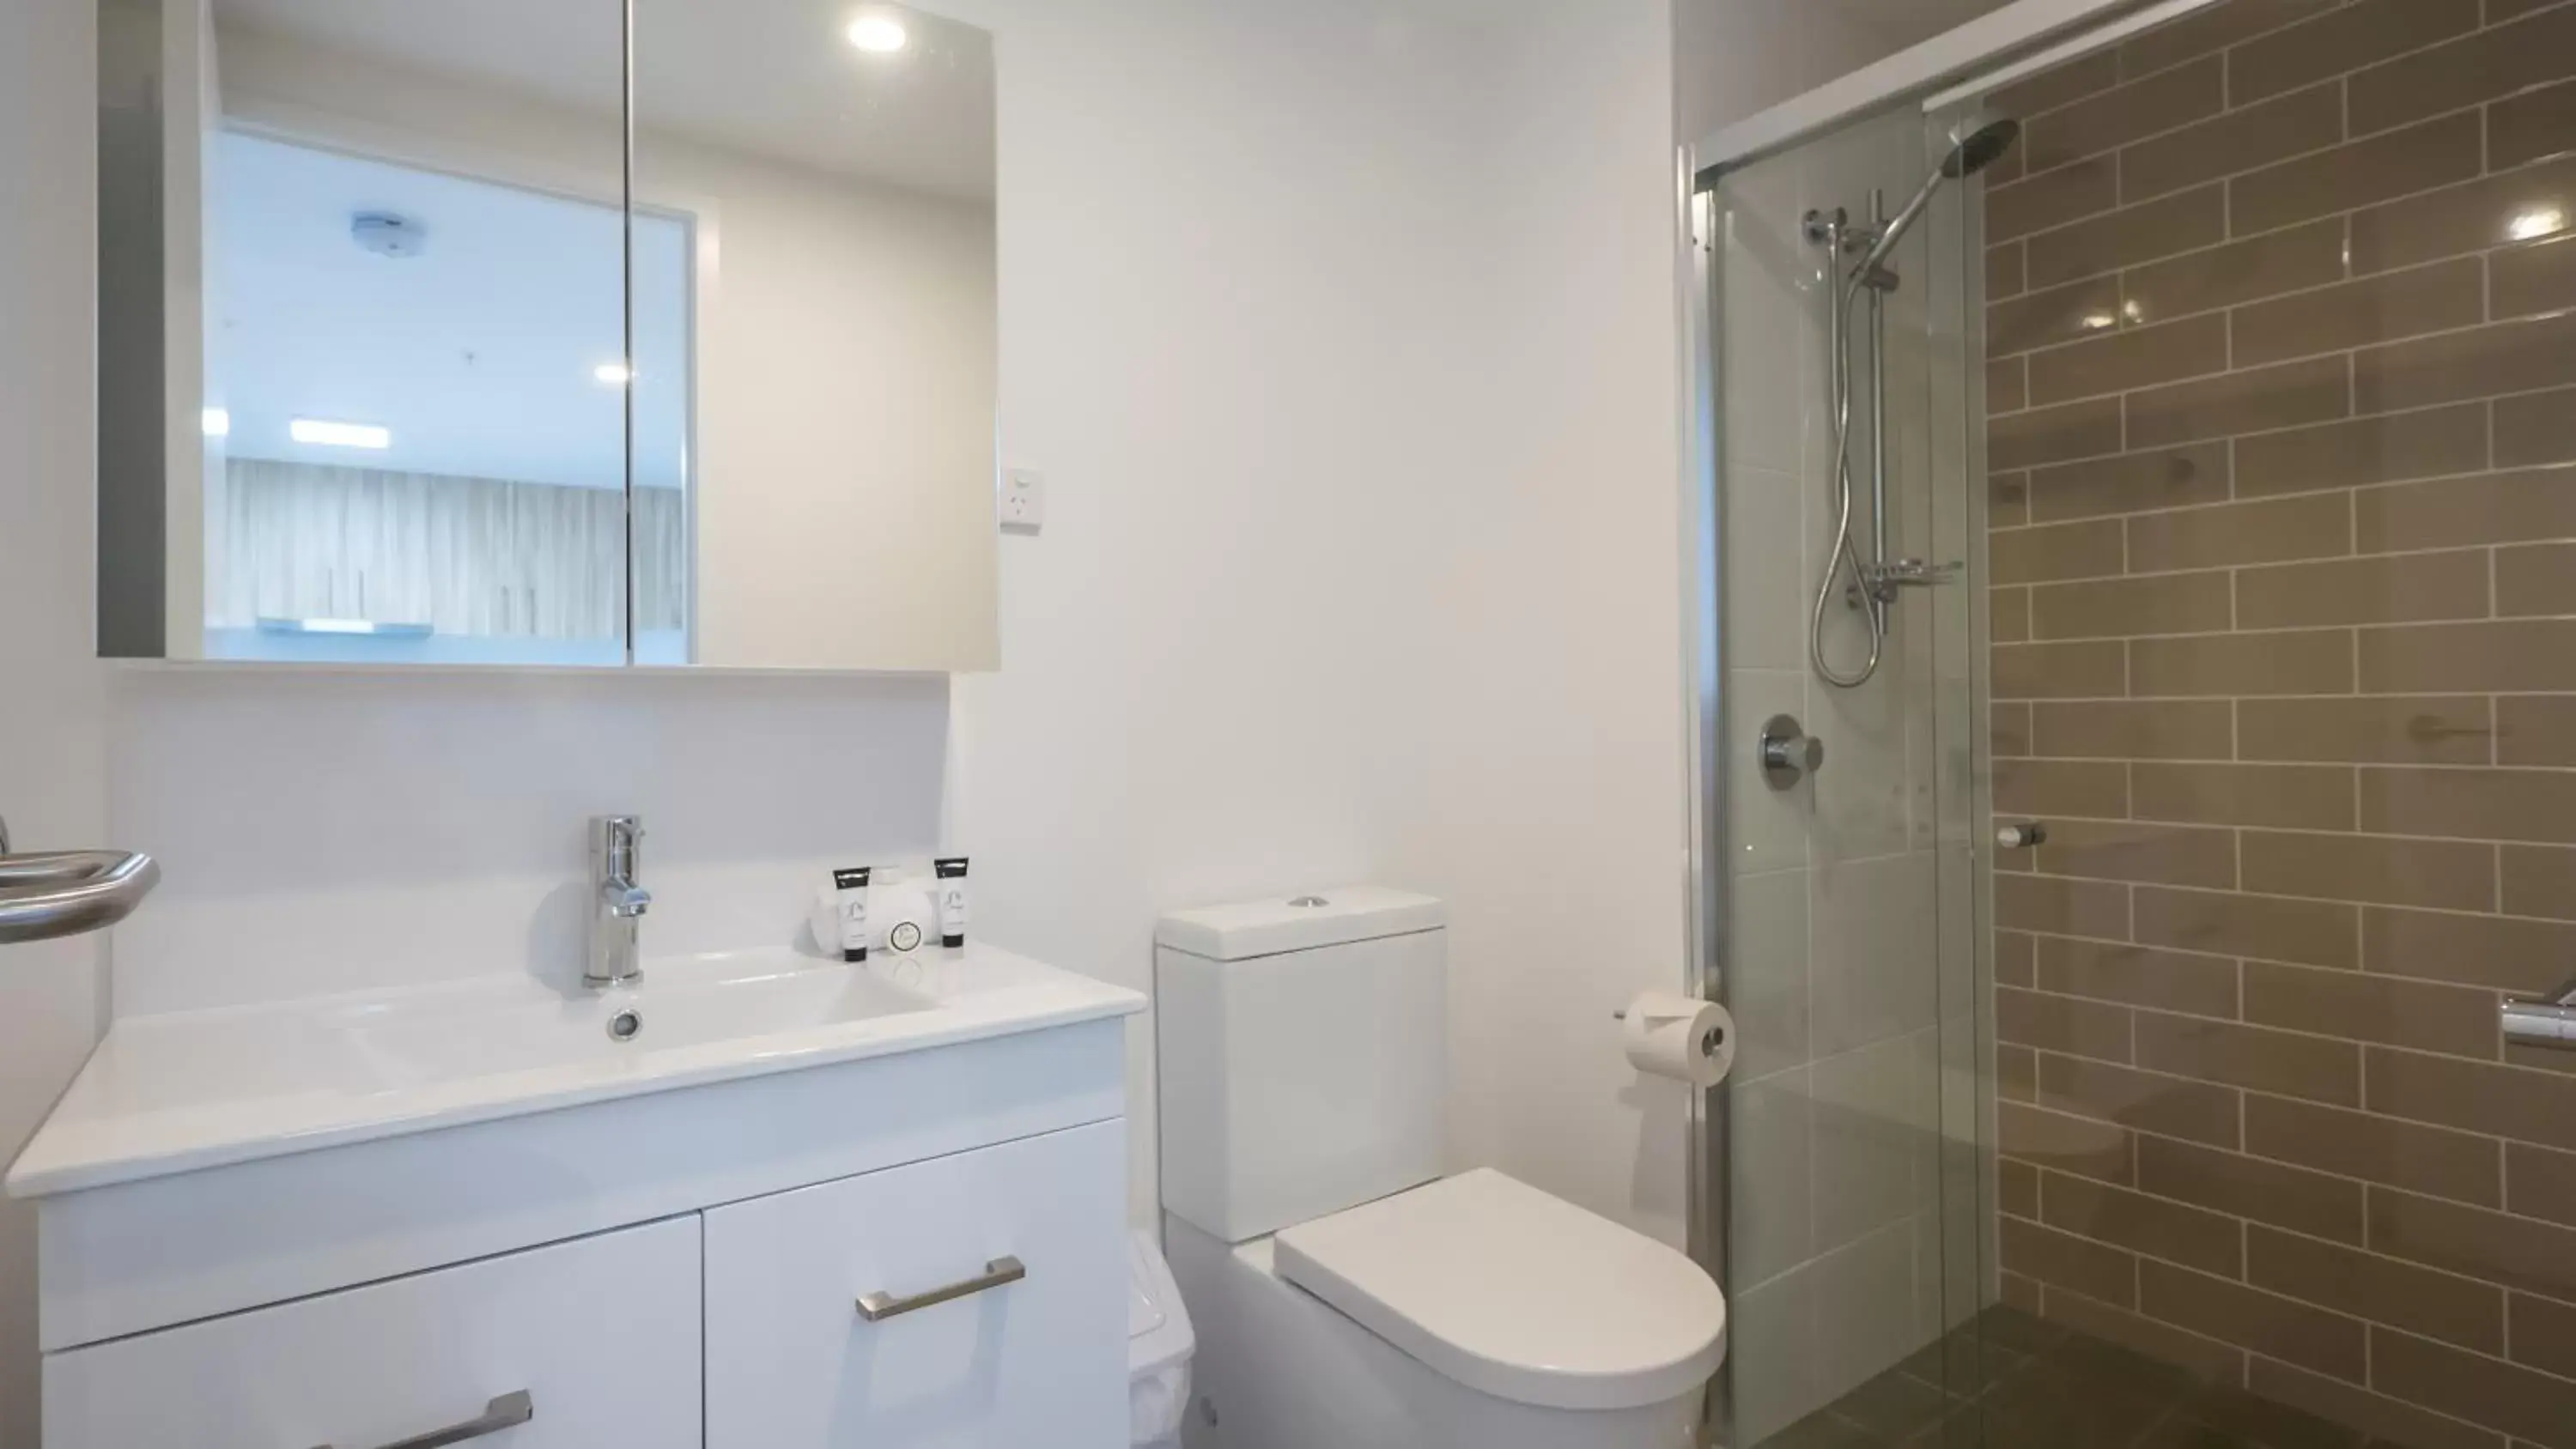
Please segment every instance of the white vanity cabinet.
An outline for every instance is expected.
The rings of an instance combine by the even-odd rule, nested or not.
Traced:
[[[1124,1127],[1107,1122],[714,1209],[705,1214],[707,1449],[942,1449],[1125,1445],[1127,1437]]]
[[[797,973],[742,969],[698,991],[684,970],[665,970],[631,999],[671,1046],[601,1057],[559,1002],[540,1002],[535,1027],[499,1011],[481,1034],[458,1030],[444,997],[423,1039],[513,1046],[540,1029],[563,1033],[565,1067],[360,1091],[331,1078],[300,1094],[135,1105],[153,1084],[233,1058],[322,1073],[361,1056],[315,1050],[313,1021],[289,1018],[305,1048],[216,1055],[239,1020],[159,1021],[113,1031],[9,1178],[38,1208],[38,1338],[44,1355],[44,1449],[378,1449],[436,1443],[500,1449],[1123,1449],[1127,1437],[1125,1022],[1142,998],[989,949],[968,949],[901,1010],[712,1043],[688,1029],[764,990],[789,1009],[847,998],[855,984],[838,963]],[[379,1050],[402,1023],[397,1009],[361,1018]]]
[[[1114,1119],[729,1204],[681,1217],[47,1355],[45,1449],[377,1449],[393,1445],[491,1442],[495,1449],[934,1449],[1114,1449],[1127,1443],[1124,1125]]]
[[[485,1428],[496,1449],[687,1449],[700,1439],[700,1229],[690,1216],[49,1355],[43,1368],[46,1449],[374,1449],[435,1434]]]

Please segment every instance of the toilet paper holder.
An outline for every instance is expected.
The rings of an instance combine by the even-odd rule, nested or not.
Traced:
[[[1703,1056],[1715,1056],[1725,1044],[1725,1034],[1724,1027],[1713,1027],[1702,1035],[1699,1048]],[[1612,1021],[1625,1022],[1629,1014],[1627,1008],[1616,1008],[1610,1014]]]

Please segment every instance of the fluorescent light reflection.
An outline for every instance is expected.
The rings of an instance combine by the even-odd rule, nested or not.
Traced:
[[[861,51],[874,54],[888,54],[900,51],[908,44],[908,32],[901,20],[891,15],[873,13],[862,15],[850,22],[846,34],[849,43]]]
[[[382,451],[390,446],[390,431],[385,427],[334,421],[298,418],[291,421],[289,427],[290,437],[297,442],[311,445],[344,447]]]
[[[632,380],[632,370],[622,362],[601,363],[592,370],[596,381],[605,386],[622,387]]]
[[[2510,239],[2517,241],[2527,241],[2551,235],[2567,228],[2567,216],[2563,209],[2553,206],[2531,208],[2516,215],[2510,221],[2507,228]]]
[[[201,412],[201,429],[204,436],[211,438],[223,438],[229,435],[231,424],[228,410],[218,407],[207,407]]]

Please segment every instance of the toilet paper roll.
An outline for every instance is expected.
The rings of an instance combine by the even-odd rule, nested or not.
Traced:
[[[1721,1005],[1686,997],[1649,993],[1636,998],[1625,1011],[1623,1041],[1626,1057],[1640,1073],[1683,1081],[1701,1087],[1714,1086],[1726,1076],[1735,1057],[1736,1029],[1731,1015]]]

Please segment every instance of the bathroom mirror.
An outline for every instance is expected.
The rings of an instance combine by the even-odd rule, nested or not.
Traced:
[[[995,663],[994,71],[989,35],[911,8],[805,0],[444,0],[104,0],[100,16],[100,642],[108,657],[264,662],[942,671]]]

